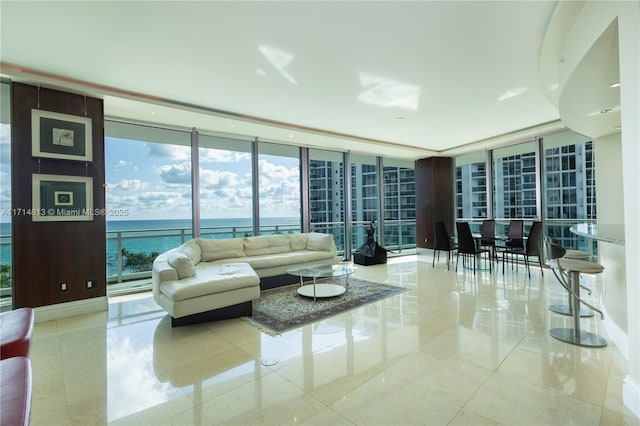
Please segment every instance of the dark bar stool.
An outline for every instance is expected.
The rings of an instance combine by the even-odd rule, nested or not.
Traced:
[[[565,253],[562,257],[569,259],[582,260],[586,261],[591,260],[591,254],[585,251],[569,249],[565,249]],[[550,237],[545,237],[546,241],[547,239],[553,244],[560,245],[559,241]]]
[[[571,259],[588,261],[591,259],[591,255],[587,252],[578,250],[567,249],[564,257],[568,259]]]
[[[566,282],[568,277],[560,277],[558,272],[557,259],[564,258],[578,260],[586,260],[592,258],[587,252],[580,252],[588,255],[586,257],[582,255],[572,258],[568,257],[567,254],[570,251],[559,245],[558,241],[546,236],[544,238],[545,243],[547,264],[549,265],[559,281],[568,292],[568,304],[555,304],[549,306],[549,310],[562,315],[573,316],[573,299],[571,295],[571,291]],[[580,308],[579,313],[580,317],[594,317],[594,312],[585,308]],[[570,250],[577,253],[577,250]],[[587,289],[590,295],[591,291]]]
[[[572,310],[574,322],[574,328],[554,328],[550,330],[550,335],[559,340],[576,345],[586,347],[602,347],[607,346],[607,341],[603,338],[587,331],[581,331],[580,326],[580,304],[583,303],[598,313],[604,318],[603,313],[580,298],[580,274],[596,274],[600,273],[604,270],[603,266],[594,262],[573,259],[559,258],[557,261],[557,265],[560,271],[560,278],[565,277],[569,277],[569,283],[565,283],[570,292],[570,297],[572,300]]]

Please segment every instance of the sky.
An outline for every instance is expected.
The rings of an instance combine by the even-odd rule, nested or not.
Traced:
[[[191,193],[191,170],[190,147],[105,137],[105,167],[107,220],[183,219],[190,219],[192,210]],[[249,153],[209,149],[200,149],[200,184],[201,218],[248,218],[252,216],[251,169],[251,158]],[[299,159],[282,157],[260,154],[259,159],[260,181],[260,217],[298,217],[300,209],[299,188]],[[8,222],[11,209],[10,161],[10,125],[0,123],[0,222]]]
[[[9,215],[11,207],[10,168],[10,125],[4,123],[0,123],[0,222],[8,222],[10,218]]]
[[[191,171],[190,148],[185,146],[136,141],[105,137],[106,197],[107,214],[113,214],[107,220],[116,220],[121,217],[127,219],[191,219]],[[252,216],[251,167],[251,157],[249,153],[212,149],[200,149],[200,196],[201,218],[247,218]],[[260,181],[260,213],[262,217],[298,217],[300,208],[299,189],[299,159],[293,158],[259,155]]]

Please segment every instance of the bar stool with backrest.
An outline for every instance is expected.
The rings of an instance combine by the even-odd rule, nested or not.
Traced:
[[[451,252],[457,250],[457,245],[453,241],[446,227],[444,222],[437,222],[434,224],[435,240],[432,267],[436,266],[435,265],[435,259],[437,254],[439,262],[439,251],[447,251],[447,268],[449,271],[451,259]]]
[[[568,259],[585,260],[591,260],[591,254],[585,251],[570,249],[565,249],[565,254],[563,257]],[[550,237],[548,237],[552,243],[560,246],[560,245],[559,241],[554,239]]]
[[[564,286],[570,291],[570,296],[572,299],[572,308],[574,328],[554,328],[549,331],[550,335],[559,340],[572,344],[585,347],[602,347],[607,346],[607,341],[603,338],[593,333],[586,331],[582,331],[580,325],[580,308],[581,302],[600,314],[602,320],[605,315],[598,309],[584,300],[580,296],[580,274],[596,274],[600,273],[604,270],[603,266],[594,262],[590,262],[582,260],[560,258],[556,261],[559,272],[558,278],[565,280]],[[568,276],[568,283],[566,280]]]
[[[529,278],[531,278],[530,271],[529,257],[533,256],[538,258],[541,274],[544,275],[542,264],[542,244],[543,240],[542,225],[541,221],[534,221],[531,227],[527,239],[525,248],[515,247],[508,247],[502,252],[503,268],[503,275],[505,270],[505,256],[508,254],[512,256],[523,256],[527,270]]]
[[[459,257],[462,253],[463,257],[463,264],[465,263],[465,259],[468,258],[473,261],[473,273],[476,274],[476,258],[483,253],[487,253],[489,258],[489,266],[490,274],[492,271],[492,265],[493,261],[490,250],[480,248],[477,246],[470,229],[468,222],[457,222],[456,224],[458,240],[458,247],[456,261],[456,272],[458,267]]]
[[[567,304],[554,304],[549,306],[549,310],[562,315],[573,316],[573,299],[571,295],[571,291],[568,287],[566,283],[568,283],[570,278],[568,276],[562,277],[558,275],[560,272],[557,266],[557,260],[561,258],[568,258],[567,255],[568,250],[563,247],[553,238],[545,236],[544,238],[545,246],[545,260],[560,283],[567,291],[569,296]],[[590,317],[594,316],[594,312],[585,308],[580,308],[579,313],[580,317]],[[581,287],[587,290],[591,294],[591,290],[581,285]],[[580,261],[585,259],[576,259]]]

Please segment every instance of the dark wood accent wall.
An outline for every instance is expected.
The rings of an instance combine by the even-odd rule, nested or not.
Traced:
[[[453,234],[454,224],[454,189],[453,185],[454,171],[454,159],[449,157],[431,157],[424,159],[417,160],[415,164],[416,212],[416,239],[417,247],[426,248],[433,248],[435,242],[434,233],[434,224],[439,221],[444,221],[449,231]]]
[[[98,214],[91,221],[53,222],[34,222],[28,212],[32,207],[32,177],[34,173],[75,176],[89,176],[93,178],[93,209],[105,209],[104,174],[104,117],[102,100],[13,82],[11,99],[12,197],[12,231],[13,237],[12,252],[13,300],[14,308],[29,306],[36,307],[97,297],[106,296],[106,216]],[[31,114],[33,109],[37,109],[92,118],[92,141],[93,158],[91,162],[32,157],[32,147]],[[85,286],[88,279],[94,282],[92,289]],[[67,291],[61,291],[61,284],[67,282]]]

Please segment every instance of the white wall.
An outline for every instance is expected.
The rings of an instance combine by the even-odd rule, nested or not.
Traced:
[[[623,202],[623,214],[625,229],[625,267],[627,280],[625,300],[618,301],[626,304],[628,331],[628,372],[623,382],[623,399],[626,406],[640,419],[640,261],[640,181],[640,128],[638,118],[640,114],[639,54],[640,50],[640,1],[598,1],[587,2],[574,23],[566,41],[564,55],[564,71],[561,77],[570,78],[572,69],[576,66],[591,46],[616,18],[618,22],[618,31],[620,66],[621,134],[621,159],[619,167],[622,171]],[[619,214],[605,207],[604,213],[616,218]],[[598,215],[600,215],[600,197],[607,194],[598,191]],[[616,168],[612,163],[609,168]]]
[[[627,293],[625,246],[599,242],[598,246],[599,262],[606,267],[601,276],[602,280],[602,307],[605,313],[604,325],[609,337],[628,358],[628,313],[626,301]],[[596,179],[597,216],[599,224],[624,224],[624,201],[622,161],[622,137],[618,134],[611,136],[595,139],[594,144]]]

